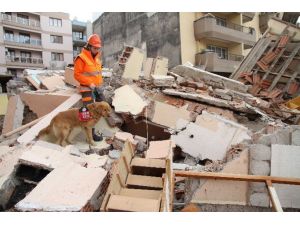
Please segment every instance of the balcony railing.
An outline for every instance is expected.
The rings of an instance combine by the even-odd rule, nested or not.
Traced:
[[[36,20],[22,18],[17,16],[14,16],[3,13],[1,13],[1,17],[4,22],[8,22],[18,24],[24,26],[36,28],[40,28],[40,22]]]
[[[243,55],[239,55],[230,53],[226,53],[221,56],[217,53],[213,51],[210,51],[206,49],[202,49],[201,51],[196,54],[198,55],[199,53],[199,55],[208,53],[213,54],[214,54],[218,57],[217,58],[225,60],[234,61],[240,62],[241,61],[245,58],[244,57]]]
[[[26,57],[16,56],[6,56],[6,62],[11,63],[15,63],[19,64],[17,63],[24,64],[43,64],[43,59],[41,58]]]
[[[246,33],[253,34],[254,29],[250,27],[246,27],[241,25],[229,22],[219,18],[212,18],[216,20],[215,21],[216,25],[217,25],[229,28],[235,30]]]
[[[41,46],[41,40],[39,39],[35,39],[29,38],[31,39],[25,39],[18,37],[12,37],[4,36],[4,40],[10,42],[21,44],[33,45],[34,46]]]

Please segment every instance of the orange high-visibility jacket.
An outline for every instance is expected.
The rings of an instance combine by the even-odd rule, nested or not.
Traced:
[[[83,48],[82,52],[76,57],[74,64],[74,76],[77,81],[82,85],[85,86],[91,86],[89,85],[93,84],[96,86],[98,86],[102,85],[103,81],[102,76],[102,67],[101,62],[99,58],[99,53],[97,54],[95,58],[93,58],[91,52]]]

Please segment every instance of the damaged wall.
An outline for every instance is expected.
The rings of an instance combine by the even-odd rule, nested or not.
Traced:
[[[134,12],[110,12],[108,13],[103,13],[93,24],[93,32],[99,34],[103,41],[103,62],[106,67],[112,67],[114,63],[118,60],[118,56],[121,52],[124,43],[146,50],[147,54],[147,57],[163,56],[169,58],[169,66],[172,67],[181,63],[179,17],[179,13],[175,12],[152,13]]]

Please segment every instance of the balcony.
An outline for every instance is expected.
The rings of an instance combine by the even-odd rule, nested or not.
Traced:
[[[10,66],[30,67],[35,67],[42,68],[44,67],[43,63],[43,59],[41,58],[24,57],[18,56],[6,56],[6,64]]]
[[[38,49],[42,49],[41,40],[39,39],[31,39],[33,38],[27,39],[22,39],[18,37],[11,37],[4,35],[4,43],[6,44],[15,46],[20,47],[31,48]]]
[[[8,15],[4,13],[1,13],[1,15],[2,23],[8,25],[15,26],[23,28],[37,30],[41,30],[40,22],[36,20],[20,18],[20,17]]]
[[[243,23],[249,22],[249,21],[253,20],[254,16],[255,16],[255,12],[242,12],[242,15]]]
[[[84,36],[81,38],[77,37],[73,35],[73,41],[74,45],[81,46],[81,47],[85,45],[87,41],[87,37],[85,36]]]
[[[214,39],[225,42],[230,44],[243,43],[247,45],[253,46],[256,41],[256,34],[254,28],[246,27],[219,19],[212,16],[206,16],[194,21],[194,34],[196,40],[207,39]]]
[[[206,52],[201,52],[196,54],[195,58],[195,62],[197,66],[203,66],[205,70],[212,72],[232,73],[239,65],[243,59],[244,57],[241,55],[230,54],[230,53],[225,56],[225,58],[220,58],[217,53],[208,51]]]

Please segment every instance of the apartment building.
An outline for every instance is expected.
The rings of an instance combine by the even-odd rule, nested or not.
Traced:
[[[83,47],[86,43],[87,42],[87,38],[92,34],[92,24],[90,21],[84,22],[74,19],[73,21],[72,19],[72,30],[73,48],[73,57],[76,57],[81,51]]]
[[[205,13],[199,12],[179,13],[175,12],[163,13],[159,12],[153,13],[145,13],[141,12],[135,13],[127,12],[129,13],[103,13],[93,24],[94,32],[99,34],[102,38],[104,43],[103,51],[104,65],[111,66],[116,60],[124,43],[142,48],[146,51],[147,57],[154,57],[160,55],[168,58],[170,67],[183,63],[190,62],[197,66],[219,74],[230,75],[241,61],[247,52],[255,43],[259,36],[259,25],[252,22],[256,27],[252,27],[246,24],[259,17],[254,13]]]
[[[72,26],[68,13],[29,12],[2,12],[0,18],[0,74],[9,74],[16,75],[21,74],[25,68],[36,69],[46,68],[51,69],[63,69],[67,64],[72,63],[73,59],[72,42]]]

